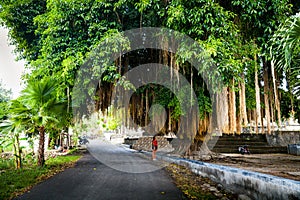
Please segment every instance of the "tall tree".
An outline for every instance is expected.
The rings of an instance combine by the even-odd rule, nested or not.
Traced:
[[[290,2],[286,0],[282,1],[273,0],[271,1],[259,0],[261,1],[251,0],[246,2],[238,0],[239,1],[232,1],[231,3],[232,7],[228,9],[230,9],[237,13],[237,17],[236,21],[240,28],[242,36],[244,41],[255,41],[258,50],[255,56],[257,58],[256,62],[253,66],[257,66],[258,73],[259,77],[264,77],[260,75],[262,71],[260,68],[267,69],[271,69],[271,63],[267,62],[269,58],[268,54],[269,48],[269,41],[272,35],[281,21],[285,19],[287,15],[292,12]],[[275,103],[280,101],[278,93],[277,85],[275,85],[271,88],[274,90],[272,93],[264,93],[266,99],[272,99],[270,95],[275,93],[274,100],[276,101],[271,103],[276,104],[277,115],[277,119],[280,123],[281,118],[280,111],[280,105]],[[262,94],[262,90],[257,86],[256,92],[257,96]],[[268,79],[264,79],[264,84],[268,85],[270,84]],[[268,109],[265,109],[265,118],[268,118]],[[257,108],[261,107],[257,101],[256,106]],[[262,113],[262,110],[257,111],[257,115]],[[259,122],[257,120],[261,121],[261,119],[256,118],[257,123]],[[271,78],[275,80],[275,74]],[[224,4],[225,7],[229,7],[227,6]]]
[[[45,144],[45,132],[49,127],[49,123],[54,122],[52,121],[58,122],[56,117],[61,113],[67,112],[64,110],[61,103],[57,100],[57,83],[52,79],[45,79],[41,81],[33,81],[29,82],[26,88],[22,92],[22,97],[21,95],[22,100],[27,107],[31,109],[31,119],[35,128],[39,133],[39,137],[38,160],[38,165],[43,167],[45,160],[44,156]]]
[[[300,38],[300,13],[298,13],[290,17],[284,22],[283,22],[279,28],[275,33],[272,39],[273,47],[271,50],[271,53],[273,61],[276,66],[277,70],[284,72],[286,79],[288,83],[288,88],[290,92],[294,93],[300,97],[300,76],[299,78],[300,70]]]

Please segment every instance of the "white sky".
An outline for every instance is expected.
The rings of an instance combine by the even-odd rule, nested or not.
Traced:
[[[14,47],[9,45],[8,36],[7,37],[8,31],[8,30],[0,26],[0,79],[4,85],[5,89],[12,89],[13,94],[13,98],[14,98],[18,97],[21,90],[21,76],[23,69],[24,71],[24,66],[25,62],[23,61],[15,61],[16,56],[13,53],[13,51]]]

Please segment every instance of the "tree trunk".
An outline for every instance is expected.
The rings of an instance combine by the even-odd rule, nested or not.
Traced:
[[[149,125],[148,124],[149,109],[149,102],[148,89],[146,89],[146,96],[145,103],[146,103],[145,107],[146,105],[145,110],[145,126]]]
[[[214,94],[212,96],[212,112],[210,115],[209,119],[209,123],[207,133],[203,139],[203,142],[200,149],[199,150],[199,156],[212,154],[211,150],[209,149],[211,148],[215,145],[216,141],[214,136],[221,136],[222,132],[226,131],[228,128],[228,92],[226,87],[224,87],[222,91]]]
[[[267,128],[267,133],[270,134],[271,132],[270,118],[269,101],[269,84],[268,71],[268,67],[266,66],[265,65],[263,78],[264,80],[264,96],[265,112],[265,116]]]
[[[217,93],[213,95],[212,105],[212,109],[213,111],[210,116],[210,120],[208,128],[208,134],[214,134],[214,133],[218,134],[227,133],[228,131],[228,126],[229,122],[228,117],[228,92],[226,87],[224,87],[222,91]]]
[[[229,119],[229,132],[231,133],[235,133],[236,131],[236,109],[235,98],[234,79],[232,79],[231,82],[231,86],[229,88],[229,101],[228,103],[229,107],[228,111]]]
[[[237,134],[241,134],[242,132],[241,120],[240,113],[237,115],[236,122],[236,132]]]
[[[292,118],[294,119],[295,115],[294,104],[294,96],[289,86],[290,101],[291,103],[291,109],[290,113]]]
[[[18,168],[19,166],[18,161],[17,150],[16,143],[14,140],[13,145],[13,146],[15,161],[15,165],[16,169],[20,169]]]
[[[242,128],[245,127],[247,127],[248,123],[247,111],[246,106],[246,99],[245,94],[246,96],[245,89],[245,82],[244,73],[242,73],[241,78],[242,76],[242,80],[239,84],[239,111],[240,115],[239,122],[241,131],[239,132],[242,132]]]
[[[19,137],[18,135],[15,135],[13,141],[14,156],[15,158],[15,165],[16,169],[20,169],[22,166],[21,150],[20,148]]]
[[[43,126],[42,125],[39,129],[39,141],[38,156],[38,166],[43,166],[45,162],[44,154],[44,150],[45,134],[45,127]]]
[[[229,126],[229,113],[228,96],[228,88],[223,88],[222,92],[218,94],[218,102],[217,109],[218,127],[218,131],[219,129],[221,133],[230,133]]]
[[[168,132],[174,131],[172,129],[172,123],[171,112],[171,108],[169,108],[168,111]]]
[[[199,150],[199,156],[204,155],[210,155],[214,153],[209,149],[208,145],[208,141],[206,140],[204,140]]]
[[[257,60],[257,56],[255,53],[255,59],[254,57],[255,61],[255,87],[256,107],[255,121],[256,127],[256,133],[260,132],[259,131],[258,126],[262,124],[261,121],[261,113],[260,96],[260,92],[258,76],[258,71]]]
[[[147,125],[142,123],[144,122],[143,116],[147,117],[145,116],[147,115],[145,115],[143,110],[144,108],[144,93],[142,93],[141,99],[140,103],[141,101],[140,106],[140,111],[139,109],[140,115],[140,120],[141,126],[145,126]]]
[[[18,165],[18,169],[22,168],[22,151],[20,147],[19,135],[17,135],[16,138],[17,154]]]
[[[280,104],[278,94],[278,89],[277,87],[275,74],[274,63],[272,59],[271,61],[271,71],[273,83],[273,87],[275,100],[275,107],[277,111],[278,125],[278,127],[281,127],[281,119]]]
[[[270,96],[269,94],[269,99],[270,105],[269,103],[270,107],[270,117],[271,129],[271,133],[274,129],[273,123],[274,121],[274,113],[275,115],[274,106],[274,92],[270,87],[272,86],[269,86],[270,90],[269,89]]]
[[[66,143],[67,141],[67,147],[66,145],[67,150],[69,150],[70,142],[69,132],[67,130],[66,135],[67,139]]]
[[[67,90],[67,102],[68,100],[67,104],[68,103],[67,107],[68,105],[67,109],[67,113],[71,112],[70,111],[70,89],[68,85]]]

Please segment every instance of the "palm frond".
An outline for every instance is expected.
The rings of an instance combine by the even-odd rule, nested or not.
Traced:
[[[276,62],[275,63],[277,69],[281,69],[286,70],[290,67],[292,59],[293,51],[295,48],[299,46],[300,36],[300,13],[297,14],[287,19],[279,28],[275,33],[272,39],[271,40],[272,44],[271,55]]]
[[[292,16],[285,21],[279,28],[275,33],[271,40],[272,44],[271,51],[271,57],[275,64],[275,66],[278,71],[282,71],[290,77],[286,77],[289,81],[290,89],[295,95],[300,97],[300,76],[299,78],[300,72],[300,47],[299,49],[300,43],[300,13]]]
[[[3,120],[1,124],[0,122],[0,133],[4,134],[5,135],[6,135],[11,132],[13,132],[15,128],[13,124],[10,120],[4,120],[4,122]]]
[[[55,98],[57,86],[55,81],[51,79],[45,79],[41,81],[33,81],[29,82],[27,86],[22,92],[23,99],[27,102],[30,102],[32,105],[37,106],[42,106],[50,100]]]

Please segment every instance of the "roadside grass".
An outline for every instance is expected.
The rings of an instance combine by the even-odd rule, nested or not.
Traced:
[[[206,200],[227,199],[231,199],[233,200],[238,199],[236,195],[227,191],[223,189],[220,190],[218,194],[216,194],[216,192],[209,190],[211,189],[205,185],[209,184],[212,187],[217,187],[217,184],[211,181],[210,179],[199,176],[194,173],[187,168],[185,167],[174,164],[170,164],[165,168],[169,173],[177,187],[182,191],[183,195],[183,199],[194,200],[199,200],[197,199]]]
[[[201,183],[199,184],[195,178],[194,174],[184,167],[174,164],[167,166],[167,170],[170,174],[178,188],[182,191],[184,195],[184,199],[195,199],[195,200],[199,199],[208,200],[212,200],[217,199],[216,197],[209,192],[204,190],[200,187]]]
[[[12,158],[8,159],[4,159],[0,158],[0,171],[3,170],[10,169],[14,167],[14,160]]]
[[[14,169],[13,160],[9,159],[0,159],[0,199],[10,199],[25,192],[38,183],[62,171],[67,168],[72,167],[75,163],[82,155],[77,154],[71,155],[73,154],[67,154],[69,155],[58,156],[54,158],[49,158],[46,162],[44,167],[39,167],[34,164],[26,164],[23,168],[18,170]]]

